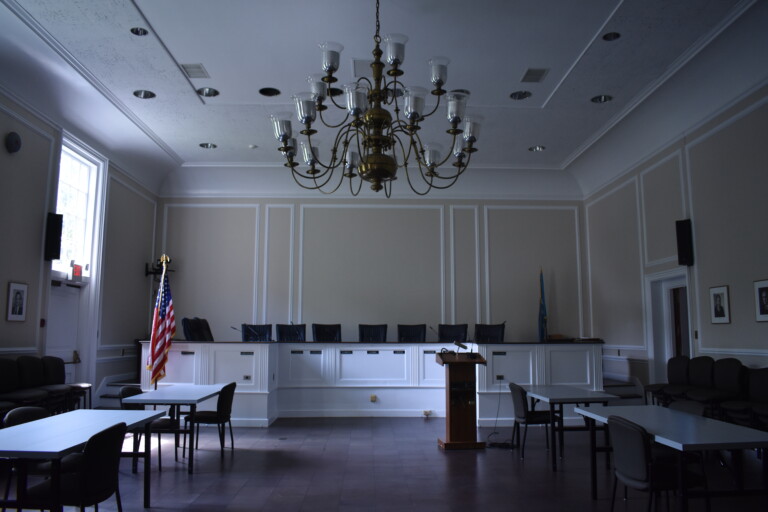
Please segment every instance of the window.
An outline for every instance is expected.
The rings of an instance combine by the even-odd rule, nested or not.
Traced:
[[[100,171],[104,163],[79,146],[66,139],[64,139],[61,152],[56,212],[63,215],[63,222],[60,259],[53,261],[52,270],[70,275],[72,261],[82,266],[84,276],[90,276],[91,272],[94,239],[96,235],[95,228],[95,219],[97,194]]]

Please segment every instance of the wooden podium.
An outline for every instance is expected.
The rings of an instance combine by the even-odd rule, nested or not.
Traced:
[[[485,442],[477,442],[476,413],[476,365],[481,364],[486,365],[486,360],[477,353],[463,353],[443,352],[436,354],[436,362],[446,368],[446,433],[445,440],[438,439],[439,447],[446,450],[467,449],[478,449],[485,448]]]

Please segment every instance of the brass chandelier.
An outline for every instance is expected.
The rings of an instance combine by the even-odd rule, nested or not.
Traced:
[[[330,86],[338,80],[333,75],[338,70],[342,45],[331,42],[321,42],[323,75],[311,75],[308,80],[311,91],[293,95],[298,121],[304,126],[299,133],[305,136],[300,142],[300,152],[292,132],[290,111],[270,115],[276,139],[282,144],[278,149],[284,156],[294,179],[300,186],[330,194],[338,190],[346,178],[353,196],[358,195],[365,180],[376,193],[384,189],[386,197],[390,197],[392,182],[397,179],[397,170],[403,167],[410,187],[417,195],[425,195],[432,189],[446,189],[454,185],[468,166],[479,131],[481,118],[464,114],[469,91],[459,90],[448,92],[442,88],[446,81],[448,58],[436,57],[428,61],[436,104],[432,112],[424,113],[427,90],[421,87],[404,87],[400,79],[403,74],[401,69],[407,37],[399,34],[380,36],[379,4],[377,0],[372,72],[372,79],[365,77],[344,86],[345,105],[338,104],[334,97],[336,89]],[[448,134],[451,138],[450,151],[442,156],[442,146],[429,142],[423,144],[419,132],[422,121],[436,113],[444,95],[447,106]],[[331,129],[337,129],[329,159],[324,161],[320,157],[313,127],[318,115],[323,125]],[[338,109],[346,110],[346,117],[338,124],[329,123],[322,115],[328,108],[327,99]],[[437,169],[453,158],[453,170],[449,173]],[[297,170],[299,164],[295,159],[299,153],[302,161],[309,167],[303,171]],[[391,67],[385,72],[389,79],[384,77],[385,62]],[[385,51],[380,48],[383,39]],[[409,168],[410,161],[416,164]]]

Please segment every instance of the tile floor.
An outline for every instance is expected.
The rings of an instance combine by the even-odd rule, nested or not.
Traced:
[[[357,511],[428,512],[435,511],[488,512],[521,510],[542,511],[607,511],[610,507],[611,473],[605,469],[604,458],[599,459],[599,498],[593,501],[589,495],[588,433],[566,433],[566,451],[557,472],[551,472],[542,429],[530,428],[525,460],[519,459],[519,450],[495,448],[473,451],[440,451],[436,440],[444,435],[445,421],[438,418],[326,418],[322,419],[281,419],[268,428],[235,428],[235,452],[227,449],[221,457],[214,429],[201,433],[200,451],[196,453],[195,475],[188,475],[185,461],[173,461],[172,436],[164,436],[163,471],[159,473],[153,457],[152,510],[159,511],[313,511]],[[130,461],[124,460],[121,466],[121,490],[125,512],[142,511],[142,473],[130,472]],[[768,510],[768,497],[713,498],[713,511]],[[732,484],[732,474],[711,456],[707,470],[713,487],[725,488]],[[768,480],[754,451],[745,456],[745,465],[752,483]],[[646,494],[630,491],[628,501],[618,501],[617,511],[645,511]],[[481,429],[479,437],[495,442],[509,441],[510,428]],[[114,497],[99,506],[103,512],[117,510]],[[704,500],[691,500],[691,511],[704,510]]]

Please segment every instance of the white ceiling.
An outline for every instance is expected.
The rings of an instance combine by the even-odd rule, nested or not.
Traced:
[[[290,95],[307,89],[306,75],[320,71],[318,41],[333,40],[344,44],[339,83],[353,81],[351,60],[370,58],[374,28],[374,0],[109,0],[0,0],[0,85],[74,132],[90,141],[157,191],[167,175],[188,168],[239,168],[258,173],[283,168],[267,115],[291,109]],[[381,0],[381,31],[408,34],[403,83],[428,86],[426,59],[439,54],[451,58],[447,88],[470,89],[469,110],[485,118],[477,153],[473,156],[471,173],[521,172],[527,175],[564,170],[754,3],[742,0],[472,0]],[[211,78],[188,79],[179,65],[203,63]],[[527,68],[545,68],[549,71],[542,83],[520,83]],[[430,120],[434,140],[446,139],[443,114]],[[216,98],[202,98],[194,91],[206,85],[222,92]],[[138,89],[149,89],[158,95],[152,100],[139,100],[131,94]],[[508,95],[523,88],[533,95],[524,101],[512,101]],[[258,94],[261,87],[275,87],[283,93],[271,99]],[[602,93],[614,97],[612,102],[597,105],[589,99]],[[149,35],[137,38],[128,31],[135,26],[148,28]],[[609,43],[601,37],[608,32],[619,32],[622,37]],[[532,145],[545,145],[547,150],[538,154],[527,150]],[[198,147],[204,141],[219,145],[212,151]]]

